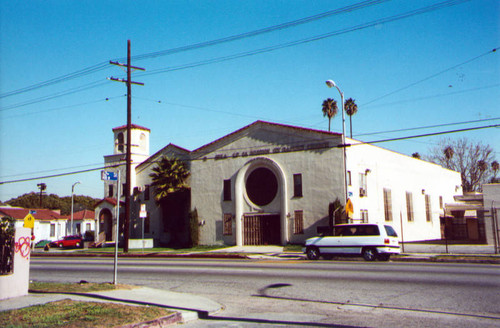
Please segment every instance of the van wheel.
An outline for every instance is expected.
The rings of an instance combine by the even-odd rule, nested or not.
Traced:
[[[377,252],[374,248],[368,247],[370,248],[364,248],[362,252],[362,257],[363,255],[364,260],[369,261],[374,261],[377,257]]]
[[[308,247],[306,250],[306,254],[308,259],[311,260],[318,260],[320,256],[320,253],[318,248],[316,247]]]
[[[384,254],[380,254],[378,255],[378,259],[381,261],[389,261],[390,257],[390,254],[386,254],[386,253]]]

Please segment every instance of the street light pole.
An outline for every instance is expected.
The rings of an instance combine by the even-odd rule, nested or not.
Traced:
[[[73,235],[73,221],[74,203],[74,191],[75,185],[80,184],[79,180],[72,185],[71,203],[71,235]]]
[[[347,203],[348,196],[347,193],[348,193],[347,188],[347,184],[346,161],[346,156],[345,133],[345,124],[344,101],[344,95],[343,93],[333,80],[328,80],[324,83],[330,88],[335,87],[338,91],[340,93],[341,99],[342,122],[342,144],[343,152],[342,150],[343,160],[343,164],[344,186],[344,207]]]

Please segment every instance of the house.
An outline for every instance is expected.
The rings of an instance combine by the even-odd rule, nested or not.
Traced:
[[[201,245],[222,244],[232,245],[301,243],[335,220],[354,222],[381,222],[393,225],[403,241],[436,239],[441,237],[440,217],[444,215],[444,203],[453,201],[453,196],[461,192],[460,174],[437,165],[352,139],[346,139],[346,147],[342,147],[342,134],[261,121],[257,121],[234,132],[192,151],[170,144],[150,156],[148,143],[150,130],[136,125],[132,126],[132,197],[130,231],[131,238],[151,238],[158,244],[177,242],[186,243],[195,234]],[[152,197],[150,173],[162,156],[175,157],[185,161],[191,173],[189,180],[190,192],[175,195],[159,206]],[[95,207],[96,220],[109,220],[108,228],[99,224],[100,232],[107,229],[105,238],[114,238],[111,225],[116,214],[116,198],[113,205],[110,197],[116,197],[116,181],[104,181],[105,198]],[[125,148],[120,146],[125,142],[124,127],[114,128],[114,154],[104,157],[107,170],[118,172],[125,178]],[[337,200],[344,206],[349,199],[349,216],[345,217],[333,211],[332,204]],[[139,218],[139,210],[145,206],[147,214],[145,218]]]
[[[73,229],[71,229],[71,215],[65,216],[68,221],[68,229],[67,234],[70,235],[72,230],[73,235],[79,235],[84,236],[87,231],[90,232],[95,230],[95,215],[94,211],[86,210],[75,212],[73,214]]]
[[[500,206],[500,184],[496,183],[486,184],[482,186],[483,192],[467,192],[462,195],[456,195],[453,202],[444,204],[446,209],[443,219],[443,237],[451,241],[494,245],[497,253],[499,249],[500,242],[499,238],[500,228],[499,222]]]
[[[24,226],[24,218],[30,213],[35,219],[33,233],[35,243],[42,240],[50,240],[52,241],[60,239],[66,235],[67,221],[66,217],[60,215],[61,212],[47,209],[31,209],[12,207],[0,207],[0,217],[9,216],[15,219],[15,228]]]

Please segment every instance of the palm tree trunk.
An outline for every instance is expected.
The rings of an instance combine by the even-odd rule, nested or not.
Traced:
[[[352,140],[352,115],[349,115],[350,121],[350,137]]]

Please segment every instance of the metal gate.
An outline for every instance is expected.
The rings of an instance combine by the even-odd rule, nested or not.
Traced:
[[[244,239],[243,244],[246,245],[277,245],[281,244],[281,240],[280,236],[281,232],[280,225],[280,215],[272,214],[257,214],[255,215],[245,215],[244,219],[243,230]]]

